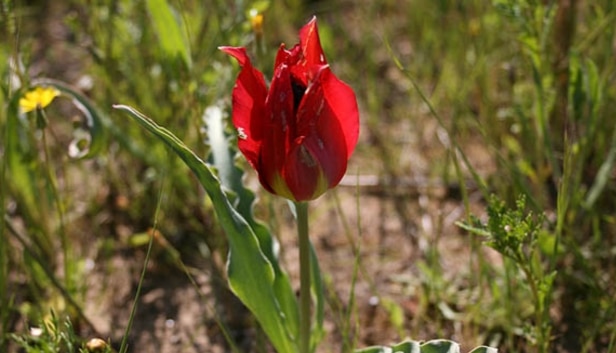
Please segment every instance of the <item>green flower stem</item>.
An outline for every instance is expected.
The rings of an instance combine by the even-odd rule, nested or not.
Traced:
[[[64,274],[65,286],[69,293],[75,294],[76,290],[73,279],[75,275],[75,263],[71,260],[74,258],[66,230],[65,225],[65,217],[64,206],[61,200],[56,178],[52,169],[52,162],[49,151],[46,128],[48,124],[48,118],[43,108],[36,108],[36,122],[37,128],[41,130],[42,136],[42,141],[48,182],[51,188],[54,202],[58,213],[59,221],[59,229],[62,252],[62,258],[64,270]]]
[[[310,244],[308,226],[308,202],[296,202],[297,223],[299,240],[300,270],[300,353],[310,353],[311,317],[311,304],[310,289],[311,285],[310,270]]]

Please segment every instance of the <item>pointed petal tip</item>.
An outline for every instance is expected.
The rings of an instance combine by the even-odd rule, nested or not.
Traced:
[[[234,48],[235,47],[227,46],[218,46],[217,49],[223,52],[227,53],[229,50]]]
[[[316,27],[317,25],[317,19],[316,15],[313,15],[310,19],[303,27],[303,28],[307,28]]]
[[[220,46],[219,45],[218,49],[223,52],[233,57],[238,61],[241,66],[244,66],[247,61],[249,61],[249,58],[245,47]]]
[[[219,46],[216,48],[223,52],[232,55],[234,55],[234,53],[242,52],[246,53],[244,52],[246,51],[244,47],[223,46],[222,46]]]

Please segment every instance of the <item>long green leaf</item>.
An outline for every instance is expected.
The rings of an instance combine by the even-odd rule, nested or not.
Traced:
[[[232,148],[231,137],[225,130],[224,110],[216,104],[207,108],[204,114],[204,120],[206,127],[208,142],[211,148],[210,161],[216,168],[222,184],[225,188],[233,192],[235,198],[232,203],[234,207],[250,225],[258,239],[261,250],[270,262],[275,273],[275,277],[273,286],[276,297],[284,314],[287,319],[288,329],[293,337],[298,337],[299,331],[299,313],[297,299],[287,274],[280,268],[276,250],[278,244],[268,228],[253,217],[252,207],[256,197],[252,191],[244,187],[242,180],[244,173],[234,162],[234,158],[237,153],[236,149]],[[322,305],[317,304],[316,313],[322,313]],[[322,314],[320,322],[319,330],[322,326]]]
[[[167,56],[174,58],[179,55],[186,65],[190,68],[192,64],[188,41],[182,29],[180,19],[176,17],[171,7],[166,0],[147,0],[147,8],[152,20],[153,26],[160,41],[161,48]]]
[[[255,316],[279,353],[292,353],[297,351],[295,339],[288,329],[289,323],[282,310],[276,295],[274,286],[276,274],[272,264],[261,250],[258,238],[246,220],[233,206],[222,189],[221,184],[208,165],[188,148],[185,144],[170,132],[133,108],[122,105],[113,106],[128,113],[147,130],[173,150],[186,164],[193,171],[215,206],[217,217],[229,240],[230,251],[228,259],[228,276],[231,289],[250,310]]]

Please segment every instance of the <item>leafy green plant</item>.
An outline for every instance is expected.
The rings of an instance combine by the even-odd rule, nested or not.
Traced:
[[[80,286],[82,272],[80,260],[75,254],[69,235],[65,228],[66,216],[66,204],[58,187],[56,172],[56,166],[50,156],[50,145],[47,139],[49,124],[56,124],[54,117],[50,120],[43,107],[37,102],[28,119],[25,114],[19,112],[20,106],[28,103],[25,97],[26,89],[15,92],[9,103],[4,145],[6,156],[6,186],[9,192],[22,207],[23,216],[28,220],[27,236],[20,234],[4,214],[3,221],[8,231],[4,233],[16,239],[24,249],[25,264],[24,269],[29,272],[34,280],[29,283],[40,304],[52,299],[57,294],[47,290],[50,284],[60,292],[57,297],[66,302],[70,312],[76,313],[79,317],[84,318],[78,302],[84,289]],[[66,154],[76,160],[89,158],[98,154],[103,146],[105,137],[102,116],[87,98],[62,82],[53,80],[33,80],[32,84],[38,91],[54,90],[54,96],[71,99],[74,106],[84,115],[84,122],[75,128],[72,142],[68,146]],[[62,259],[63,274],[59,280],[53,270],[57,265],[58,258]],[[38,149],[44,150],[39,154]]]
[[[113,351],[110,345],[99,339],[93,339],[87,342],[82,343],[80,338],[76,334],[69,317],[62,319],[52,312],[47,320],[41,321],[38,327],[31,327],[29,333],[21,334],[11,334],[11,338],[27,353],[112,353]]]
[[[553,294],[553,287],[556,271],[549,272],[548,262],[542,252],[541,245],[546,243],[551,235],[543,230],[545,220],[543,216],[536,216],[527,211],[524,196],[517,200],[515,208],[509,209],[504,202],[493,196],[489,201],[487,212],[489,220],[485,224],[475,217],[470,223],[457,223],[464,229],[486,238],[486,244],[494,249],[513,262],[515,268],[520,270],[525,276],[523,283],[529,286],[534,305],[534,319],[529,339],[539,347],[539,351],[547,352],[550,342],[551,323],[549,309]]]
[[[116,106],[116,108],[126,111],[140,124],[174,151],[194,173],[212,200],[218,219],[228,238],[230,246],[227,267],[228,281],[232,290],[253,313],[277,350],[281,352],[296,352],[299,323],[297,302],[287,277],[280,269],[273,248],[273,240],[270,234],[266,233],[264,228],[258,225],[254,220],[250,221],[235,208],[241,205],[246,206],[245,201],[233,204],[223,190],[220,182],[210,167],[170,132],[134,109],[126,106]],[[322,333],[323,316],[322,293],[319,273],[316,261],[312,261],[313,290],[316,302],[316,324],[313,334],[314,346]],[[247,199],[249,207],[252,196],[241,188],[235,196],[241,198],[242,192]],[[259,233],[259,238],[251,227],[252,222]],[[243,209],[251,212],[250,207]],[[247,217],[252,218],[248,212]]]
[[[276,348],[280,352],[296,352],[298,348],[298,305],[286,274],[280,269],[278,259],[273,250],[273,239],[266,229],[252,218],[251,206],[254,196],[241,185],[232,181],[241,182],[241,172],[234,166],[219,166],[223,168],[233,168],[229,173],[223,171],[222,175],[226,175],[225,182],[220,182],[211,168],[191,151],[170,132],[134,109],[117,104],[116,108],[127,112],[148,131],[153,134],[174,151],[193,171],[210,197],[230,243],[229,258],[227,270],[231,289],[253,313]],[[375,347],[357,350],[358,353],[397,352],[415,352],[418,348],[422,352],[459,352],[459,346],[454,342],[436,340],[420,345],[416,342],[408,341],[391,348],[383,347]],[[322,336],[323,314],[323,297],[320,273],[316,256],[312,253],[311,284],[313,297],[316,301],[316,322],[311,331],[312,340],[311,345],[313,351]],[[215,128],[220,125],[214,121],[218,116],[214,115],[210,121],[211,141],[227,141],[220,129]],[[222,189],[223,185],[238,188],[230,200]],[[471,352],[496,352],[494,348],[480,347]],[[218,154],[214,160],[230,160]],[[219,153],[228,153],[220,146],[216,146]],[[239,210],[248,212],[245,216]],[[253,227],[258,231],[257,236]],[[245,206],[241,207],[243,201]]]

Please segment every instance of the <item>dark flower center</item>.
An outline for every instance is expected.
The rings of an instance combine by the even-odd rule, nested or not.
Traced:
[[[294,102],[294,112],[297,112],[298,108],[303,97],[305,93],[307,87],[305,86],[297,80],[293,78],[292,77],[291,83]]]

